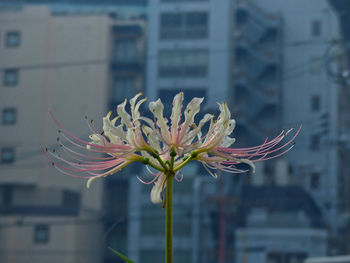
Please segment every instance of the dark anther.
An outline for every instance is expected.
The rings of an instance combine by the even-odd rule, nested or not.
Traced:
[[[48,148],[45,148],[45,151],[48,152]]]
[[[52,152],[55,153],[55,151],[57,150],[53,149]]]
[[[53,161],[52,164],[53,167],[55,165]]]
[[[59,141],[59,137],[57,137],[57,143]]]
[[[58,133],[61,133],[61,130],[58,130]]]
[[[90,120],[90,123],[93,123],[93,120]]]

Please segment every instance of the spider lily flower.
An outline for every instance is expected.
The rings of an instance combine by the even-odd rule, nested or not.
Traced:
[[[232,173],[243,173],[249,171],[238,168],[237,164],[245,162],[254,172],[255,168],[254,163],[278,157],[292,149],[294,145],[293,141],[300,131],[301,126],[287,142],[280,142],[295,129],[284,130],[272,140],[266,139],[261,145],[245,148],[232,148],[235,138],[230,137],[235,127],[235,122],[232,118],[226,102],[219,104],[220,115],[215,120],[213,115],[206,113],[196,126],[194,122],[195,117],[199,112],[203,98],[193,98],[183,111],[182,106],[184,95],[181,91],[174,97],[170,123],[163,115],[164,106],[160,99],[149,103],[149,109],[153,114],[154,120],[141,116],[139,111],[140,107],[148,98],[138,100],[142,93],[138,94],[130,100],[130,114],[126,109],[127,99],[117,107],[117,117],[111,120],[111,111],[103,119],[103,133],[96,132],[88,122],[89,127],[92,131],[89,142],[79,139],[64,129],[50,112],[51,117],[60,129],[60,134],[65,140],[60,139],[60,150],[44,150],[45,155],[49,158],[54,166],[63,173],[80,178],[88,178],[87,187],[89,187],[92,181],[115,173],[134,162],[143,162],[153,178],[147,182],[138,177],[141,182],[147,184],[153,184],[151,199],[153,203],[162,202],[162,193],[166,186],[167,176],[172,175],[179,181],[183,180],[179,176],[179,170],[191,161],[197,161],[201,163],[211,176],[216,177],[216,170]],[[202,129],[209,122],[206,135],[202,135]],[[82,172],[90,176],[81,176]],[[89,152],[83,154],[82,149]]]

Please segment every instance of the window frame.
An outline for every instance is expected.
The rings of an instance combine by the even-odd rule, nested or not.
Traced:
[[[36,224],[34,227],[33,239],[33,243],[38,244],[48,244],[50,240],[50,226],[47,224]],[[41,233],[38,231],[46,231],[46,235],[44,238],[39,235]]]
[[[318,133],[314,134],[313,133],[310,137],[310,142],[309,149],[314,152],[317,152],[321,150],[321,135]]]
[[[11,164],[15,162],[16,160],[16,153],[14,147],[5,147],[1,148],[1,150],[0,155],[1,153],[0,159],[0,163],[5,164]],[[14,156],[13,157],[9,159],[4,158],[4,154],[5,156],[8,152],[12,152],[10,153]]]
[[[11,125],[15,125],[17,122],[17,108],[13,107],[4,107],[2,111],[2,125],[10,126]],[[13,115],[13,119],[11,120],[7,120],[6,118],[6,114],[10,114],[12,113]]]
[[[168,40],[188,40],[207,39],[209,32],[209,16],[208,12],[202,11],[192,11],[188,12],[164,12],[159,15],[160,24],[159,31],[159,39],[167,41]],[[199,23],[201,19],[205,22],[203,24]],[[171,23],[171,21],[175,22],[177,23]]]
[[[311,96],[310,101],[310,108],[311,112],[320,112],[321,108],[321,98],[319,94],[315,94]]]
[[[21,44],[21,32],[18,30],[9,30],[11,31],[7,31],[5,37],[5,46],[8,48],[18,48]],[[10,38],[15,36],[17,36],[18,41],[14,43],[16,44],[11,43]]]
[[[19,82],[19,69],[15,68],[8,68],[3,71],[3,85],[7,87],[9,87],[18,86]],[[11,82],[12,81],[8,81],[7,76],[10,74],[14,74],[15,76],[15,81]]]
[[[164,49],[159,51],[158,58],[159,56],[158,69],[158,78],[175,78],[179,77],[190,78],[203,78],[208,77],[209,71],[209,55],[207,49],[180,49],[172,50]],[[201,61],[201,63],[197,62]]]
[[[311,26],[310,31],[311,31],[310,33],[312,37],[321,37],[322,35],[322,21],[319,19],[314,19],[312,20],[311,21]]]

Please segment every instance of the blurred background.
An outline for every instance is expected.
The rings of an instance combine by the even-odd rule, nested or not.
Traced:
[[[205,97],[201,112],[218,113],[216,102],[227,101],[237,125],[233,135],[237,138],[236,147],[253,146],[279,134],[282,129],[303,125],[292,151],[280,158],[257,164],[257,172],[237,175],[221,174],[216,181],[198,163],[191,163],[183,170],[184,180],[174,185],[174,262],[214,263],[301,263],[311,257],[350,255],[350,1],[344,0],[53,0],[0,0],[0,262],[9,263],[46,262],[116,263],[123,262],[106,248],[111,247],[140,263],[164,262],[164,236],[165,210],[159,205],[153,205],[150,200],[151,185],[143,185],[137,180],[136,174],[149,179],[142,166],[134,165],[117,174],[94,182],[90,189],[86,190],[86,180],[69,177],[56,170],[41,152],[41,147],[55,148],[59,143],[57,127],[47,113],[50,108],[63,126],[75,135],[86,140],[91,133],[86,122],[92,122],[100,132],[102,117],[124,100],[142,91],[151,100],[161,98],[169,115],[173,96],[184,90],[186,103],[194,97]],[[144,114],[150,114],[146,105]]]

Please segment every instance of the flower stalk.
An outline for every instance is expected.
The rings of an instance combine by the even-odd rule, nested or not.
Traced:
[[[172,212],[173,206],[172,202],[173,188],[173,182],[174,172],[170,171],[167,175],[166,199],[166,227],[165,231],[166,235],[166,263],[173,263],[173,239],[172,241],[173,233],[173,229]]]

